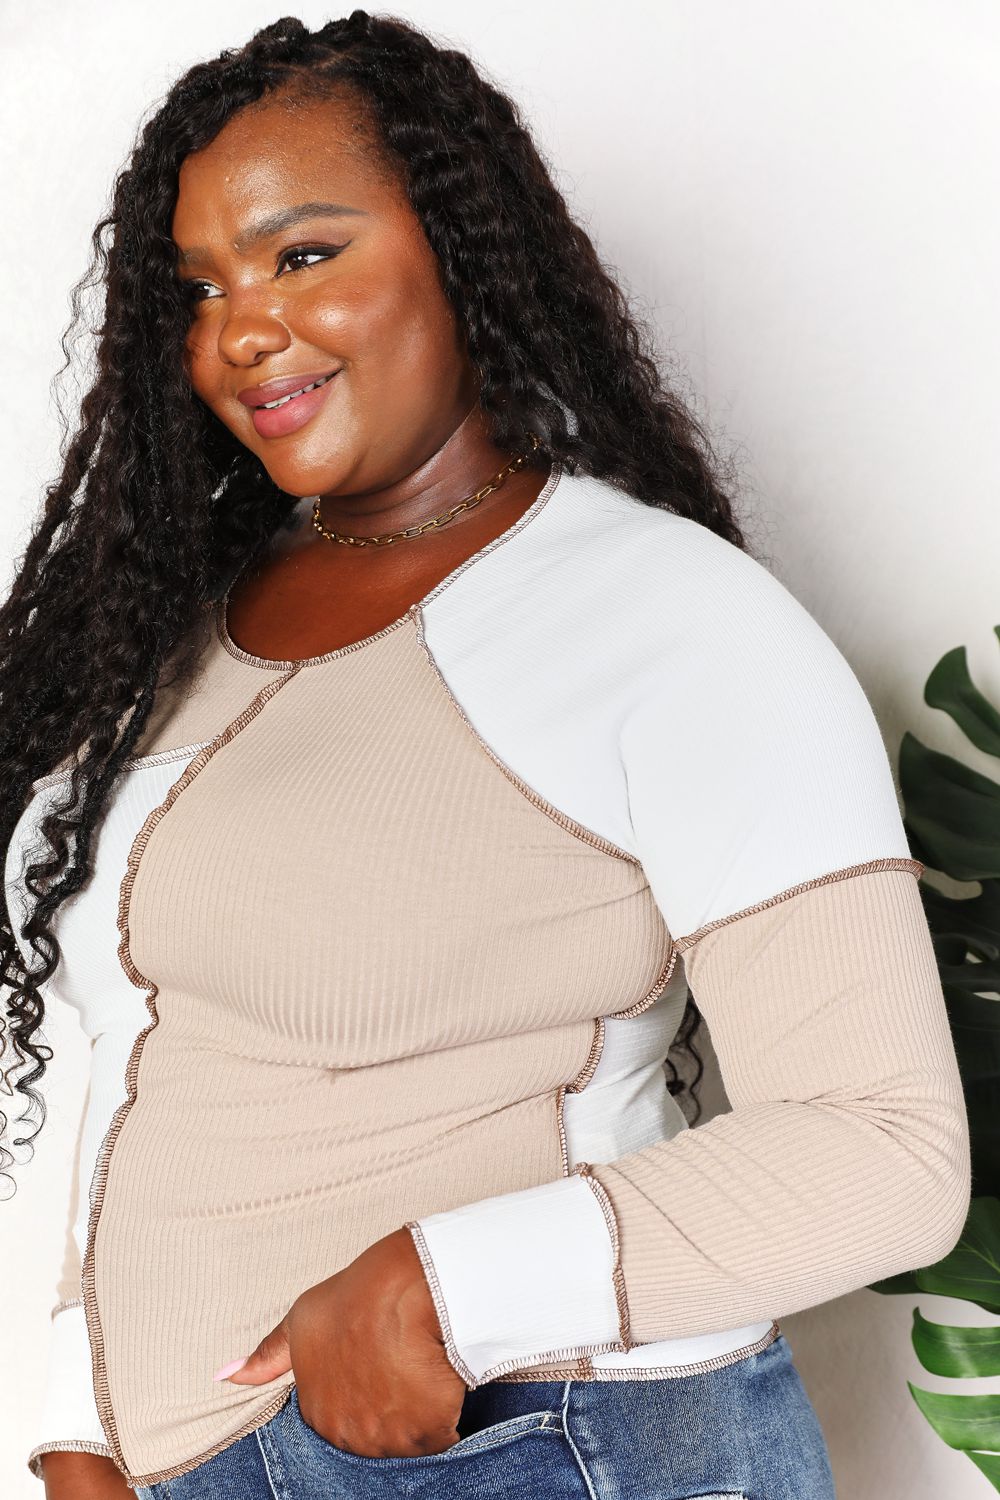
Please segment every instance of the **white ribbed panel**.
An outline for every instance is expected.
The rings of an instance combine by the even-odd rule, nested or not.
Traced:
[[[128,980],[119,960],[117,919],[120,885],[133,839],[153,806],[160,802],[200,746],[180,747],[171,757],[153,756],[130,763],[112,789],[94,846],[94,873],[87,886],[59,907],[52,925],[63,954],[51,982],[41,989],[47,1006],[66,1004],[77,1012],[83,1032],[92,1039],[89,1087],[79,1141],[79,1195],[69,1209],[64,1268],[55,1303],[81,1296],[79,1270],[86,1247],[90,1184],[99,1147],[114,1111],[125,1097],[125,1068],[135,1037],[150,1018],[141,992]],[[28,1445],[32,1456],[54,1446],[108,1449],[94,1398],[91,1356],[83,1305],[57,1311],[52,1321],[42,1405]],[[10,913],[21,952],[32,968],[37,961],[19,931],[30,906],[22,880],[26,854],[36,859],[42,847],[37,829],[44,814],[65,796],[66,778],[42,778],[18,821],[6,854],[4,874]]]
[[[501,1372],[536,1363],[540,1349],[556,1359],[582,1345],[611,1346],[619,1339],[619,1322],[612,1278],[614,1256],[605,1219],[596,1196],[581,1176],[575,1175],[419,1220],[424,1243],[446,1295],[446,1310],[437,1302],[446,1333],[465,1366],[464,1377],[470,1385]],[[498,1307],[494,1297],[501,1287],[502,1304]],[[471,1220],[469,1236],[464,1231],[466,1216]]]
[[[688,1128],[685,1116],[665,1085],[664,1062],[684,1011],[687,989],[683,967],[678,964],[665,990],[652,1006],[631,1019],[605,1018],[603,1043],[599,1062],[588,1084],[580,1091],[565,1094],[563,1112],[569,1167],[581,1162],[607,1162]]]
[[[568,815],[640,859],[667,925],[677,939],[805,880],[878,857],[909,855],[885,746],[867,696],[840,650],[790,591],[759,562],[696,522],[648,506],[586,476],[563,476],[543,510],[523,530],[458,577],[423,606],[424,632],[439,669],[479,734],[532,788]]]
[[[67,1306],[55,1315],[52,1321],[42,1405],[34,1430],[36,1437],[29,1454],[29,1464],[37,1477],[42,1477],[37,1460],[44,1451],[71,1448],[110,1455],[95,1403],[92,1384],[90,1344],[82,1305]]]

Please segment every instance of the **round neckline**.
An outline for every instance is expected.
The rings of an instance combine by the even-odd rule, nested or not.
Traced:
[[[534,501],[512,524],[459,564],[401,615],[377,631],[356,641],[317,655],[295,659],[270,659],[245,651],[231,637],[228,630],[227,615],[229,596],[238,579],[233,579],[222,598],[216,604],[214,612],[218,639],[229,654],[245,664],[271,670],[288,670],[317,665],[332,661],[363,648],[381,639],[416,615],[458,577],[482,558],[493,551],[529,524],[542,510],[556,488],[563,471],[561,464],[553,459],[549,475]]]

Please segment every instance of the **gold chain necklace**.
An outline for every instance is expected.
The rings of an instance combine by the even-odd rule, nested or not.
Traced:
[[[354,536],[325,528],[321,522],[320,511],[321,497],[315,497],[313,508],[313,524],[318,533],[329,540],[355,546],[388,544],[400,539],[418,536],[430,529],[443,525],[460,512],[479,503],[500,486],[508,475],[514,473],[524,465],[529,454],[521,454],[516,456],[480,489],[454,506],[448,511],[415,526],[408,527],[400,531],[373,536]],[[539,438],[533,433],[528,433],[532,451],[539,447]]]

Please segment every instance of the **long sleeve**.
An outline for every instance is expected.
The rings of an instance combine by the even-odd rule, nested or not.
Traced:
[[[81,1259],[78,1231],[81,1185],[81,1145],[90,1092],[89,1087],[77,1136],[65,1234],[63,1261],[57,1284],[55,1304],[52,1308],[45,1379],[40,1410],[29,1440],[28,1465],[35,1477],[43,1478],[40,1459],[46,1452],[72,1450],[111,1456],[97,1411],[93,1388],[91,1352],[82,1302]]]
[[[731,1110],[610,1162],[578,1162],[563,1179],[424,1217],[409,1224],[430,1285],[452,1363],[470,1386],[529,1363],[707,1333],[795,1312],[898,1272],[934,1262],[955,1247],[972,1193],[968,1120],[935,958],[884,743],[866,696],[844,657],[792,594],[748,556],[710,536],[706,546],[720,586],[689,593],[687,614],[650,651],[618,735],[635,848],[696,1001],[709,1026]]]

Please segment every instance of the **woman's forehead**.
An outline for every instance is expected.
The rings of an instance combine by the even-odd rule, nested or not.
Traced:
[[[235,115],[209,144],[185,158],[181,165],[171,232],[180,244],[206,222],[229,229],[231,238],[252,234],[256,224],[293,207],[309,204],[340,206],[358,213],[372,213],[385,198],[394,199],[400,192],[352,127],[351,107],[340,101],[321,100],[308,103],[293,111],[279,105],[248,108]]]

